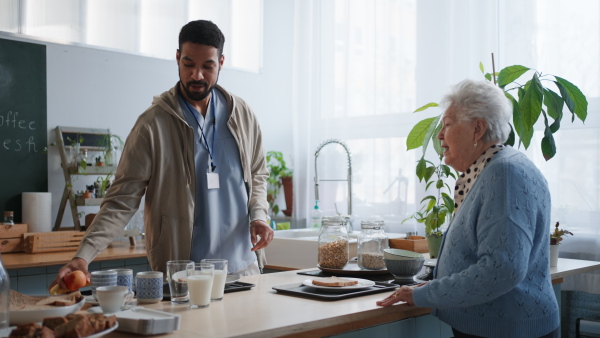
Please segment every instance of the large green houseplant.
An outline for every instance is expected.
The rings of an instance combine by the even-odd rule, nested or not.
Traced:
[[[534,69],[518,65],[505,67],[498,73],[486,73],[483,64],[478,65],[487,81],[492,81],[500,87],[513,104],[513,119],[511,125],[511,132],[505,144],[513,146],[518,135],[519,143],[527,149],[530,145],[533,136],[535,123],[543,115],[544,127],[544,136],[541,141],[541,149],[544,157],[547,161],[556,155],[556,147],[553,134],[559,130],[563,115],[563,111],[565,104],[572,115],[571,122],[577,118],[584,122],[587,116],[587,100],[578,87],[565,79],[557,76],[542,73]],[[419,121],[412,129],[407,138],[407,150],[422,148],[422,154],[416,165],[416,173],[420,181],[425,179],[428,189],[432,183],[430,180],[434,173],[442,173],[436,177],[437,200],[431,195],[422,199],[423,208],[409,218],[426,224],[426,236],[441,236],[440,228],[451,215],[454,209],[454,202],[452,197],[441,190],[445,187],[444,178],[455,177],[448,168],[443,168],[444,164],[435,165],[424,159],[430,141],[437,155],[442,157],[443,150],[437,136],[442,127],[441,119],[443,111],[436,116]],[[415,112],[420,112],[432,107],[439,107],[438,103],[432,102],[418,108]],[[525,83],[518,82],[520,78],[525,78]],[[553,87],[545,86],[546,82]]]
[[[291,213],[293,203],[292,200],[293,196],[292,187],[292,180],[291,180],[293,172],[290,168],[288,168],[282,152],[274,151],[268,151],[266,156],[267,166],[270,172],[270,174],[267,180],[268,184],[267,199],[273,215],[277,215],[280,210],[279,206],[276,204],[276,200],[280,193],[283,186],[286,190],[285,193],[287,209],[283,211],[288,217]]]

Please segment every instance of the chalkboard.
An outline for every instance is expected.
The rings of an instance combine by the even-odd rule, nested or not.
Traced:
[[[0,39],[0,212],[10,210],[14,211],[17,224],[22,221],[21,202],[21,192],[48,192],[48,176],[47,153],[44,149],[47,145],[47,108],[46,77],[46,46],[42,45],[4,39]]]

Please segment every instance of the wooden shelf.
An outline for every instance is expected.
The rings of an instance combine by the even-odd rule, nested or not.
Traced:
[[[78,231],[83,229],[79,217],[78,207],[83,206],[100,206],[103,198],[86,199],[75,196],[73,188],[73,181],[72,176],[83,175],[89,175],[102,176],[115,174],[116,166],[98,166],[90,165],[80,172],[77,168],[70,166],[69,156],[67,156],[66,148],[70,148],[71,152],[74,148],[65,144],[65,139],[81,139],[82,142],[78,148],[99,151],[104,147],[98,146],[104,138],[112,136],[109,129],[96,129],[67,127],[57,126],[55,129],[57,144],[61,160],[61,164],[65,180],[65,185],[59,209],[53,230],[55,231],[60,230],[63,216],[68,205],[71,211],[71,215],[73,220],[73,229]]]
[[[97,175],[112,174],[116,171],[116,167],[114,166],[87,166],[86,170],[80,172],[74,168],[70,167],[68,172],[72,175]]]
[[[80,197],[78,197],[77,196],[76,201],[77,206],[100,206],[103,199],[104,198],[94,198],[88,199]]]

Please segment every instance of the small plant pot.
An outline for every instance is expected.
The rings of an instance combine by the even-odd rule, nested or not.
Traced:
[[[551,243],[550,248],[550,267],[555,267],[557,266],[559,250],[559,245],[557,244],[552,245]]]
[[[443,237],[441,236],[432,236],[426,235],[429,250],[430,258],[438,258],[441,245]]]

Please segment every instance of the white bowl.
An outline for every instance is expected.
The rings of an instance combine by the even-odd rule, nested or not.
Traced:
[[[386,248],[388,249],[384,249],[384,257],[385,259],[394,260],[423,260],[425,259],[423,255],[422,254],[406,250],[400,249],[390,248]]]

